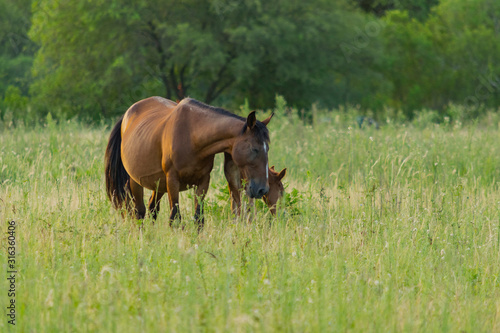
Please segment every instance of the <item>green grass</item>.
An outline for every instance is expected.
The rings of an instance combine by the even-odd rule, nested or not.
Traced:
[[[111,331],[127,332],[154,331],[190,332],[195,331],[237,332],[258,331],[314,332],[335,331],[370,332],[500,332],[500,144],[499,117],[475,125],[447,124],[386,124],[378,131],[372,128],[359,129],[351,116],[339,112],[319,115],[312,126],[302,124],[295,115],[277,117],[270,123],[271,139],[270,163],[280,169],[287,166],[287,213],[273,220],[265,210],[259,210],[251,222],[232,219],[219,157],[216,162],[206,208],[206,228],[199,236],[193,224],[192,192],[181,193],[181,210],[187,228],[169,228],[167,202],[164,198],[157,224],[146,218],[142,231],[134,220],[123,217],[111,207],[104,190],[103,157],[110,129],[103,126],[88,127],[76,122],[48,122],[47,126],[6,128],[0,133],[0,211],[2,232],[0,266],[7,276],[6,240],[7,220],[17,221],[17,331],[22,332]],[[0,278],[1,308],[8,306],[6,278]],[[3,310],[0,331],[9,327]]]

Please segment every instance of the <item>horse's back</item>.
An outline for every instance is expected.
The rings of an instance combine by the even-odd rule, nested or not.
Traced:
[[[154,189],[158,180],[160,181],[160,187],[164,182],[164,176],[161,164],[162,156],[161,142],[165,128],[172,111],[177,105],[176,103],[167,99],[160,97],[151,97],[140,101],[131,106],[124,115],[121,131],[122,135],[122,159],[126,170],[134,181],[147,188]]]

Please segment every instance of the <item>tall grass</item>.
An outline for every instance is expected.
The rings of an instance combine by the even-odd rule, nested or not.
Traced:
[[[489,115],[492,119],[464,126],[458,122],[398,124],[387,120],[380,128],[359,127],[350,112],[316,112],[310,126],[303,123],[297,111],[286,115],[280,110],[269,126],[271,133],[270,163],[278,169],[288,167],[286,213],[272,219],[265,210],[258,210],[252,221],[232,218],[219,157],[216,162],[206,208],[206,227],[199,236],[194,225],[192,192],[181,193],[181,207],[186,229],[168,227],[168,204],[165,199],[156,225],[147,217],[141,230],[136,222],[113,210],[104,192],[103,157],[110,126],[89,127],[73,121],[56,123],[49,118],[44,126],[6,128],[0,135],[0,197],[3,236],[9,219],[17,222],[18,307],[17,328],[20,332],[71,331],[231,331],[357,331],[485,332],[500,331],[500,138],[498,114]],[[7,280],[0,278],[1,306],[7,306]],[[6,237],[2,236],[1,268],[7,272]],[[4,315],[0,323],[2,332],[9,326]]]

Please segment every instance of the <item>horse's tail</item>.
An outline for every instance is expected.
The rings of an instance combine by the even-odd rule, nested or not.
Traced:
[[[129,192],[130,194],[130,183],[129,181],[130,177],[123,165],[121,155],[121,127],[123,119],[123,115],[112,130],[106,150],[105,155],[105,169],[106,189],[108,197],[116,208],[120,208],[126,200]]]

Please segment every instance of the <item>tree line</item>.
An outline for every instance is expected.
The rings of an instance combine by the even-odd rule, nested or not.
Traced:
[[[134,102],[148,96],[159,95],[175,100],[190,96],[208,103],[232,107],[248,102],[251,107],[264,108],[273,107],[276,94],[283,96],[290,105],[307,109],[313,102],[329,108],[345,105],[356,105],[375,114],[388,107],[400,110],[405,118],[412,118],[421,109],[430,109],[445,114],[450,104],[466,105],[473,116],[488,108],[497,108],[500,104],[500,2],[489,0],[284,0],[269,1],[251,0],[163,0],[85,0],[79,1],[57,0],[0,0],[0,119],[9,111],[19,118],[28,120],[47,113],[63,117],[105,118],[121,114]]]

